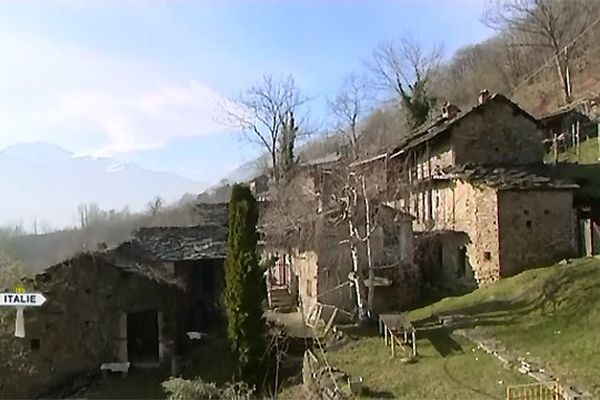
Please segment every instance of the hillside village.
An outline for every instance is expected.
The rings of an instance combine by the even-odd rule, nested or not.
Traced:
[[[288,231],[278,239],[267,233],[261,245],[263,255],[275,256],[275,263],[266,271],[270,308],[281,310],[297,308],[308,325],[347,323],[355,319],[356,300],[369,297],[367,309],[370,317],[397,315],[427,298],[426,288],[438,284],[472,289],[486,286],[530,268],[598,253],[597,203],[581,195],[581,186],[558,164],[545,164],[543,142],[547,127],[505,96],[482,91],[472,108],[464,112],[448,104],[440,117],[384,154],[350,163],[349,169],[364,178],[363,194],[357,199],[373,199],[355,210],[357,218],[369,218],[368,246],[364,241],[353,248],[360,265],[369,265],[369,270],[353,268],[353,252],[342,249],[349,233],[335,202],[327,202],[340,187],[333,176],[341,176],[341,159],[315,163],[299,168],[295,180],[312,198],[314,219],[300,222],[302,227],[314,226],[305,239],[289,242]],[[151,367],[188,352],[184,332],[211,332],[224,316],[220,297],[227,238],[227,204],[198,205],[206,221],[194,227],[142,228],[130,240],[115,247],[84,253],[50,267],[23,283],[52,299],[44,309],[27,311],[26,339],[13,354],[30,368],[28,374],[3,374],[2,391],[10,396],[39,395],[70,377],[109,361]],[[270,198],[264,178],[250,184],[268,214]]]
[[[545,76],[526,79],[531,90],[494,91],[492,86],[439,95],[449,81],[434,81],[432,67],[417,63],[429,77],[412,76],[409,95],[399,86],[402,128],[384,122],[386,135],[375,129],[377,113],[389,117],[388,105],[378,111],[352,110],[349,123],[340,128],[335,151],[316,151],[314,157],[296,156],[293,150],[305,127],[298,115],[303,102],[292,81],[264,77],[263,84],[285,90],[273,115],[277,126],[267,132],[236,115],[238,128],[274,138],[271,147],[266,146],[273,163],[250,180],[221,187],[229,201],[208,200],[208,191],[186,202],[185,211],[174,210],[176,223],[162,223],[158,211],[152,223],[111,237],[115,242],[97,242],[41,269],[1,288],[0,293],[43,293],[45,305],[0,313],[0,357],[6,366],[0,374],[0,398],[228,398],[336,399],[357,398],[396,398],[591,399],[600,397],[600,339],[597,334],[600,265],[600,94],[579,90],[582,77],[554,107],[547,103],[557,92],[548,91],[541,105],[527,99],[542,83],[556,80]],[[430,77],[435,89],[417,93]],[[271,102],[277,103],[277,90],[265,91]],[[426,112],[410,107],[421,101],[428,106]],[[435,93],[441,104],[428,103]],[[259,116],[264,109],[247,107]]]

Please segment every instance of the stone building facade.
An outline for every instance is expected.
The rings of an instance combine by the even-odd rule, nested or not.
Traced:
[[[576,245],[573,209],[573,193],[577,185],[538,175],[521,167],[472,167],[455,168],[444,175],[439,175],[431,189],[434,202],[428,233],[425,238],[436,238],[435,246],[424,246],[437,257],[428,261],[427,268],[434,268],[430,264],[437,264],[438,270],[445,281],[457,281],[469,286],[490,282],[522,272],[527,267],[540,266],[574,254]]]
[[[12,349],[1,349],[3,357],[9,358],[5,352],[20,358],[26,370],[3,371],[0,375],[0,398],[31,398],[68,383],[76,376],[89,371],[98,371],[101,363],[130,362],[133,367],[152,368],[168,362],[174,354],[184,355],[188,344],[186,331],[208,331],[219,321],[223,275],[222,266],[225,254],[226,227],[219,225],[205,225],[196,227],[174,228],[148,228],[138,230],[132,239],[114,248],[81,254],[47,269],[24,282],[27,291],[42,292],[48,300],[43,306],[25,310],[25,339],[14,338]]]
[[[387,202],[395,208],[409,213],[415,217],[414,228],[417,233],[417,262],[421,265],[424,276],[471,286],[490,282],[519,272],[525,268],[555,261],[574,252],[575,244],[573,204],[573,194],[578,185],[555,178],[553,172],[543,164],[544,152],[543,142],[544,128],[536,119],[504,96],[497,94],[492,96],[484,90],[475,105],[465,113],[452,105],[446,105],[439,119],[403,139],[396,148],[382,156],[356,164],[371,177],[381,180],[381,169],[386,171],[385,183]],[[364,164],[372,164],[369,170]]]

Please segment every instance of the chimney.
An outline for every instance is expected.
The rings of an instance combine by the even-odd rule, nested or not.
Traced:
[[[453,119],[461,110],[455,105],[448,102],[446,102],[442,109],[442,118],[449,119]]]
[[[490,98],[490,94],[488,90],[487,89],[483,89],[485,90],[480,91],[478,98],[478,105],[480,105],[489,100]]]

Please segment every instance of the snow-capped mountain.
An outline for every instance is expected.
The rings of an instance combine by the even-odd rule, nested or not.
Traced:
[[[55,227],[69,226],[75,224],[78,205],[85,203],[96,203],[100,208],[120,210],[127,206],[133,211],[144,209],[147,203],[158,195],[168,202],[177,200],[185,193],[200,193],[207,185],[187,179],[171,173],[151,171],[133,163],[123,163],[115,159],[76,155],[60,147],[42,142],[34,142],[10,146],[0,151],[0,225],[10,223],[23,223],[26,229],[31,227],[34,220]]]

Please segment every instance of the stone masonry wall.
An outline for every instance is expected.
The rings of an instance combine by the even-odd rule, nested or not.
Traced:
[[[575,233],[575,225],[573,211],[573,192],[567,191],[551,190],[553,191],[504,191],[498,193],[499,203],[501,277],[514,275],[529,267],[549,264],[564,258],[574,256],[576,252]]]
[[[508,104],[495,102],[488,105],[481,111],[476,111],[468,117],[463,119],[452,131],[452,136],[456,165],[469,163],[480,164],[517,164],[542,163],[544,152],[542,143],[543,131],[531,120],[516,111]]]
[[[159,311],[159,348],[162,356],[166,357],[174,352],[176,336],[176,306],[178,291],[173,288],[130,273],[126,273],[91,256],[84,255],[64,264],[50,268],[45,274],[36,276],[36,280],[25,286],[31,291],[39,291],[45,294],[47,301],[42,307],[25,309],[26,338],[13,338],[14,346],[21,349],[21,356],[29,367],[26,372],[2,371],[0,381],[0,398],[18,398],[35,396],[40,393],[72,376],[88,370],[98,370],[101,363],[127,361],[126,313],[154,309]]]
[[[449,230],[466,233],[466,243],[467,269],[472,270],[475,279],[479,284],[490,282],[499,278],[500,262],[499,256],[498,209],[496,191],[488,187],[476,187],[464,182],[455,182],[457,184],[436,188],[436,199],[433,204],[438,204],[434,211],[434,225],[431,229],[440,230]]]

